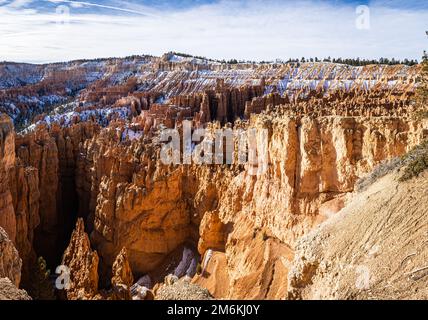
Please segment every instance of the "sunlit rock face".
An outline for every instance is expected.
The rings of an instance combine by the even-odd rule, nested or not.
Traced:
[[[21,270],[22,262],[19,256],[17,251],[12,242],[3,228],[0,228],[0,278],[7,278],[17,287],[19,286],[21,279]]]
[[[76,227],[72,234],[69,245],[65,251],[62,260],[62,265],[66,266],[70,270],[69,277],[69,286],[66,290],[68,300],[69,299],[92,299],[98,292],[98,263],[99,259],[96,251],[91,250],[89,236],[85,233],[83,220],[79,219],[76,224]]]
[[[62,263],[70,267],[75,283],[67,293],[68,298],[99,298],[122,299],[131,297],[130,288],[135,279],[151,279],[138,283],[139,290],[156,294],[156,285],[186,261],[185,271],[178,274],[195,285],[205,287],[214,298],[281,299],[287,297],[289,272],[296,240],[343,208],[358,179],[384,160],[402,155],[428,136],[428,123],[412,116],[417,108],[412,102],[419,66],[376,66],[356,67],[327,63],[281,64],[229,64],[168,54],[161,57],[139,57],[85,61],[48,65],[41,68],[23,67],[9,73],[0,95],[1,109],[12,117],[19,133],[15,133],[11,120],[2,115],[0,125],[0,223],[16,246],[23,261],[23,275],[37,256],[44,256],[52,267]],[[162,160],[160,135],[164,129],[177,129],[180,135],[185,131],[186,121],[190,121],[190,131],[205,127],[207,134],[204,141],[195,143],[193,148],[209,141],[216,129],[256,129],[258,142],[262,139],[262,132],[266,132],[266,167],[264,171],[252,164],[165,164]],[[53,94],[64,99],[45,104],[23,101],[23,96],[39,99]],[[16,85],[12,80],[18,76],[29,79],[25,85]],[[231,149],[237,152],[238,142],[235,138]],[[203,272],[196,267],[198,258]],[[189,250],[185,258],[183,246]]]
[[[0,115],[0,224],[6,231],[12,241],[15,241],[16,237],[16,218],[14,212],[12,195],[9,186],[9,175],[13,168],[15,161],[15,153],[14,149],[15,141],[12,123],[8,117],[4,115]]]
[[[195,116],[199,122],[218,121],[233,121],[235,117],[243,117],[264,110],[268,104],[278,105],[289,101],[306,100],[313,96],[322,97],[325,92],[337,91],[354,96],[353,91],[364,92],[370,91],[377,92],[377,97],[382,99],[382,92],[405,93],[413,90],[419,66],[373,66],[356,67],[340,64],[314,62],[316,63],[263,64],[249,63],[227,64],[209,60],[178,56],[170,53],[162,57],[136,56],[120,59],[104,59],[42,65],[36,65],[5,63],[0,64],[0,111],[4,112],[14,119],[15,125],[22,129],[34,122],[42,120],[49,122],[58,121],[64,125],[87,120],[95,120],[105,125],[115,118],[129,118],[145,110],[150,119],[172,124],[177,116]],[[261,98],[270,93],[278,95],[265,99]],[[168,111],[163,108],[155,108],[160,105],[169,107]],[[170,116],[165,119],[166,112]]]

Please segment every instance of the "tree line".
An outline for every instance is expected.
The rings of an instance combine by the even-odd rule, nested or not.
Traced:
[[[372,59],[350,58],[333,58],[329,57],[321,59],[317,57],[313,58],[307,58],[303,57],[299,59],[297,58],[293,59],[291,58],[287,60],[277,59],[274,61],[262,61],[258,62],[258,63],[262,64],[283,63],[297,63],[297,64],[309,62],[327,62],[341,64],[345,64],[353,66],[379,65],[397,65],[401,64],[403,65],[412,66],[418,64],[418,61],[415,59],[401,59],[403,60],[393,58],[391,59],[382,57],[378,59]],[[228,60],[222,60],[217,62],[231,64],[246,63],[250,63],[254,64],[257,63],[256,61],[241,60],[233,59]]]

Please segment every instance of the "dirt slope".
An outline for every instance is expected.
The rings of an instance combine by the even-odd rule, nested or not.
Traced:
[[[428,299],[428,172],[405,183],[398,182],[399,173],[395,172],[380,179],[362,193],[356,195],[344,209],[297,242],[295,259],[289,275],[289,298],[306,299]]]

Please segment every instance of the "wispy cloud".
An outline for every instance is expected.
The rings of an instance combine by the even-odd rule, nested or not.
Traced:
[[[107,9],[121,12],[153,17],[160,18],[160,16],[153,14],[153,10],[146,6],[138,6],[137,9],[135,5],[131,6],[134,9],[130,9],[123,7],[112,5],[107,5],[84,1],[62,0],[46,0],[53,3],[64,4],[69,4],[72,8],[93,7]],[[20,0],[23,1],[29,1],[27,0]]]
[[[355,9],[360,2],[352,1],[302,1],[297,3],[293,1],[224,1],[209,2],[199,1],[198,5],[162,6],[158,7],[142,3],[118,0],[105,2],[77,1],[15,1],[0,5],[0,60],[26,61],[30,62],[61,61],[79,58],[89,58],[149,53],[158,55],[171,50],[179,51],[216,58],[229,58],[260,60],[306,56],[331,57],[376,57],[419,58],[427,45],[425,31],[428,27],[428,5],[424,6],[422,2],[380,1],[367,2],[370,9],[370,30],[358,30],[355,25],[357,15]],[[54,9],[61,4],[69,7],[68,25],[56,24],[61,17]],[[42,3],[49,3],[50,8],[44,8]]]

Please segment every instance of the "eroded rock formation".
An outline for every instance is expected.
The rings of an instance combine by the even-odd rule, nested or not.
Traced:
[[[186,60],[177,62],[166,56],[162,58],[136,58],[133,65],[119,59],[72,65],[78,70],[70,75],[53,67],[44,82],[17,88],[7,88],[0,97],[11,104],[25,90],[32,94],[41,87],[61,93],[66,79],[70,78],[74,88],[81,88],[73,102],[60,106],[48,115],[39,112],[38,122],[16,136],[11,121],[2,116],[0,120],[0,223],[16,246],[23,261],[23,277],[37,256],[44,256],[53,268],[60,263],[60,256],[66,247],[61,263],[70,268],[71,286],[67,291],[67,299],[130,299],[133,280],[152,273],[185,243],[190,243],[207,262],[205,272],[194,276],[195,265],[187,266],[185,283],[206,287],[214,298],[279,299],[289,296],[288,276],[295,249],[296,240],[343,208],[358,179],[384,160],[402,155],[428,136],[427,121],[411,117],[417,107],[411,103],[418,67],[388,66],[370,66],[357,68],[341,65],[317,63],[301,65],[227,65]],[[196,142],[191,148],[199,147],[214,137],[214,130],[223,128],[247,130],[256,129],[257,141],[261,141],[263,132],[267,133],[265,170],[253,163],[169,165],[162,163],[160,134],[164,128],[175,128],[183,134],[185,119],[191,122],[191,130],[204,127],[208,133],[203,142]],[[88,82],[80,79],[97,71],[98,75]],[[236,152],[239,140],[236,136],[231,144]],[[49,85],[53,78],[59,80],[56,88]],[[19,108],[23,114],[29,105],[21,104]],[[160,269],[156,279],[166,276]],[[181,144],[181,153],[187,148]]]
[[[0,300],[32,300],[30,296],[27,294],[25,290],[21,290],[16,287],[11,281],[9,278],[0,278]]]
[[[17,251],[12,242],[9,238],[5,230],[0,227],[0,278],[9,278],[16,287],[19,287],[20,282],[21,278],[21,270],[22,262]]]
[[[114,261],[112,271],[113,275],[111,281],[113,289],[113,299],[120,300],[131,300],[131,294],[130,289],[134,281],[132,272],[127,256],[127,252],[125,248],[123,248],[116,258],[115,263]]]
[[[62,260],[62,264],[70,269],[70,278],[69,287],[66,291],[68,299],[90,299],[96,296],[98,292],[98,264],[99,260],[97,252],[92,250],[88,235],[84,230],[84,224],[83,219],[78,219],[75,230],[73,231],[69,245],[64,253]]]
[[[9,176],[15,163],[15,157],[14,146],[15,144],[13,126],[11,120],[6,116],[0,113],[0,224],[5,230],[13,242],[16,240],[16,219],[13,206],[13,200],[9,185]]]
[[[145,274],[157,266],[176,246],[189,239],[199,243],[199,250],[202,255],[208,247],[224,253],[227,261],[227,275],[231,286],[224,290],[226,297],[253,298],[277,298],[286,296],[286,288],[283,281],[287,273],[287,262],[292,256],[292,249],[295,239],[306,233],[327,217],[318,211],[323,204],[341,198],[344,193],[352,192],[357,179],[384,159],[401,155],[414,145],[420,142],[425,133],[424,127],[420,122],[393,117],[379,118],[351,117],[323,117],[319,118],[292,116],[280,112],[257,116],[250,121],[249,126],[267,129],[271,134],[268,150],[269,160],[268,170],[263,175],[251,175],[248,170],[238,165],[226,166],[200,166],[196,165],[171,167],[163,165],[157,157],[158,148],[149,149],[138,140],[124,144],[111,129],[104,130],[84,146],[90,153],[92,161],[84,171],[90,173],[87,192],[99,189],[99,193],[93,193],[89,203],[97,203],[94,209],[94,228],[91,238],[108,270],[112,265],[115,258],[123,246],[129,250],[131,269],[138,275]],[[242,289],[250,285],[253,291]]]

